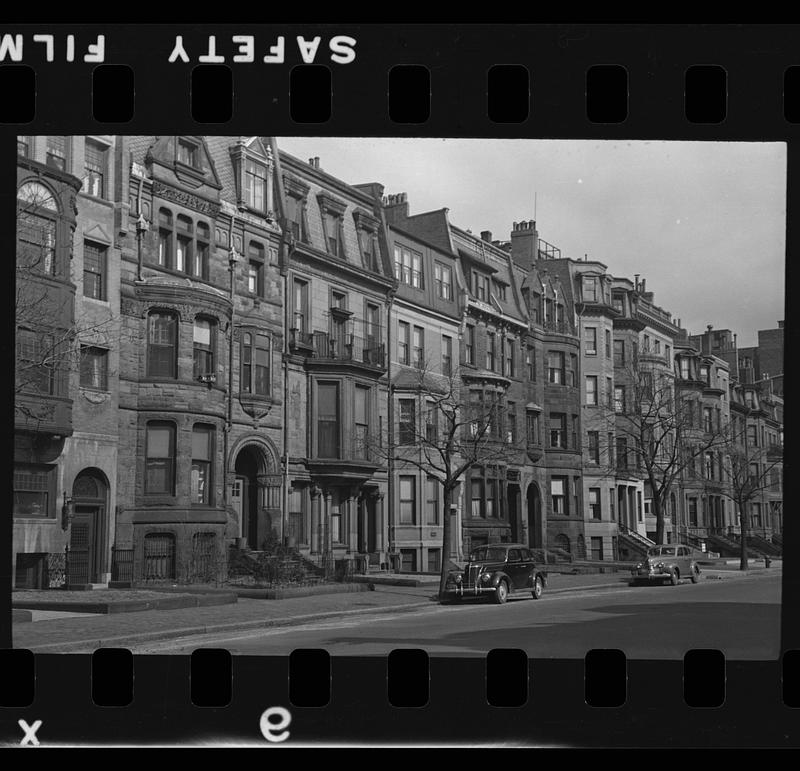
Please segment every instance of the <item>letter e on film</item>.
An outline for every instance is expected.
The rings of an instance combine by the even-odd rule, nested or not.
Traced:
[[[286,709],[282,707],[271,707],[263,712],[260,719],[260,729],[263,735],[268,741],[276,743],[285,741],[289,737],[290,733],[286,728],[290,725],[292,718],[290,712]]]

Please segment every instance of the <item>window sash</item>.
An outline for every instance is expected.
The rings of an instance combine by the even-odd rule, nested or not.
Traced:
[[[80,386],[104,391],[108,390],[107,379],[107,362],[108,350],[93,347],[83,346],[81,350]]]
[[[428,477],[426,481],[427,489],[426,513],[427,517],[427,524],[432,525],[439,525],[439,481],[434,477]]]
[[[598,380],[597,376],[586,376],[586,401],[587,405],[598,405],[598,392],[597,394]]]
[[[174,481],[174,463],[175,427],[170,425],[147,424],[145,492],[150,493],[163,493],[172,494]]]
[[[245,201],[248,206],[259,211],[265,211],[266,191],[266,168],[258,164],[251,160],[247,160],[245,166]]]
[[[411,476],[401,476],[399,488],[400,514],[400,524],[416,524],[416,492],[415,477]]]
[[[399,421],[399,444],[414,444],[416,432],[416,404],[414,400],[406,399],[401,399],[399,403],[400,410]]]
[[[174,378],[176,374],[176,343],[177,323],[175,317],[171,315],[154,313],[149,316],[148,375]]]

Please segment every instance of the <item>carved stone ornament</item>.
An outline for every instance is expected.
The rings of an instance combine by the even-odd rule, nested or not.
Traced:
[[[80,390],[83,397],[92,404],[100,404],[110,399],[110,393],[106,392],[102,392],[81,388]]]
[[[153,195],[161,198],[195,210],[215,219],[219,214],[220,208],[219,204],[210,202],[193,194],[168,186],[163,183],[158,181],[153,181]]]

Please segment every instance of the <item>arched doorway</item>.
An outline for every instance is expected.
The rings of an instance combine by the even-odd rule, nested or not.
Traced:
[[[106,514],[108,487],[104,474],[97,469],[86,469],[77,476],[73,484],[72,493],[72,518],[70,528],[68,574],[68,584],[73,585],[82,585],[99,582],[100,575],[108,570],[105,548],[108,536],[108,526]]]
[[[235,479],[232,497],[233,504],[239,516],[242,537],[246,540],[248,546],[252,549],[260,549],[258,519],[260,506],[258,481],[258,477],[261,467],[261,459],[255,447],[246,445],[238,454],[235,463]]]
[[[280,536],[281,516],[281,479],[273,467],[272,459],[266,448],[256,441],[245,444],[237,453],[234,465],[234,479],[231,495],[231,502],[238,515],[241,535],[250,549],[259,550],[263,548],[265,541]]]
[[[528,540],[530,548],[543,548],[543,536],[540,492],[536,483],[529,483],[527,493]]]

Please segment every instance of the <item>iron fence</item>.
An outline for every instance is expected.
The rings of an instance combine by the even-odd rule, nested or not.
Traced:
[[[67,585],[83,585],[89,583],[89,552],[84,550],[70,550],[68,546],[65,549],[66,581]]]
[[[111,580],[117,582],[132,582],[134,579],[134,551],[133,547],[127,548],[112,547],[111,576]]]

